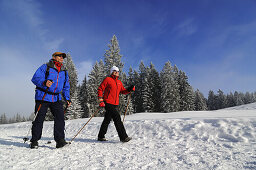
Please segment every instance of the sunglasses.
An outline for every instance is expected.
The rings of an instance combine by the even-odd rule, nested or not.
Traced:
[[[55,55],[55,57],[60,57],[64,58],[64,56],[62,55]]]

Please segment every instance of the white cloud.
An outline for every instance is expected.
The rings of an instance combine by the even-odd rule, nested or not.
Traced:
[[[186,20],[181,23],[174,28],[174,31],[178,33],[179,36],[188,36],[193,34],[198,31],[196,30],[198,29],[194,22],[194,19],[192,18],[190,18]]]
[[[5,8],[7,12],[12,13],[14,13],[17,18],[14,19],[18,18],[28,26],[36,34],[43,44],[43,46],[47,51],[51,50],[53,51],[59,48],[60,44],[64,41],[64,38],[62,38],[54,37],[54,41],[50,40],[49,40],[48,36],[49,32],[44,26],[46,24],[43,18],[43,12],[41,8],[41,4],[37,1],[33,0],[3,0],[1,4]]]

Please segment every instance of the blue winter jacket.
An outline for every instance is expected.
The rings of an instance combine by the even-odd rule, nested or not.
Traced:
[[[70,87],[68,73],[66,69],[62,66],[60,71],[59,73],[52,59],[48,63],[44,64],[40,67],[37,70],[34,75],[32,79],[32,82],[36,85],[35,100],[42,100],[43,97],[47,88],[48,87],[44,85],[45,80],[49,80],[53,81],[53,82],[52,86],[48,89],[47,93],[44,99],[44,101],[53,102],[57,102],[55,101],[61,100],[61,91],[63,96],[66,101],[70,100]],[[47,64],[49,68],[49,75],[46,77]]]

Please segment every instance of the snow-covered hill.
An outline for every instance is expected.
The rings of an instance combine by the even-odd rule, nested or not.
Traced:
[[[55,143],[52,136],[53,128],[53,122],[44,122],[43,139],[39,141],[40,148],[32,150],[28,148],[28,143],[24,144],[22,139],[26,134],[31,125],[31,122],[20,123],[7,125],[0,125],[0,169],[106,169],[203,169],[218,169],[222,170],[239,169],[256,169],[256,103],[248,105],[215,111],[186,112],[164,113],[143,113],[131,115],[126,117],[125,125],[127,132],[134,139],[127,143],[120,143],[112,122],[106,136],[110,140],[107,142],[99,142],[95,140],[101,123],[103,118],[94,118],[85,128],[72,144],[67,147],[60,149],[55,149]],[[79,120],[66,121],[66,134],[67,140],[71,140],[76,133],[84,124],[88,119],[77,119]],[[49,140],[53,143],[47,144]]]

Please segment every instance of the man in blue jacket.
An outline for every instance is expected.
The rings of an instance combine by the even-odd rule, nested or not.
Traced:
[[[67,102],[68,106],[71,104],[70,99],[70,88],[69,79],[67,71],[63,65],[63,61],[67,54],[60,52],[56,52],[52,55],[52,59],[47,63],[38,68],[33,77],[32,82],[36,85],[35,98],[36,105],[35,106],[36,118],[33,122],[32,129],[32,137],[30,147],[31,149],[38,148],[38,140],[40,140],[42,133],[43,123],[48,109],[49,107],[54,117],[54,139],[56,142],[56,148],[60,148],[66,145],[64,130],[65,128],[64,116],[64,112],[62,100],[61,96],[63,95],[65,101]]]

